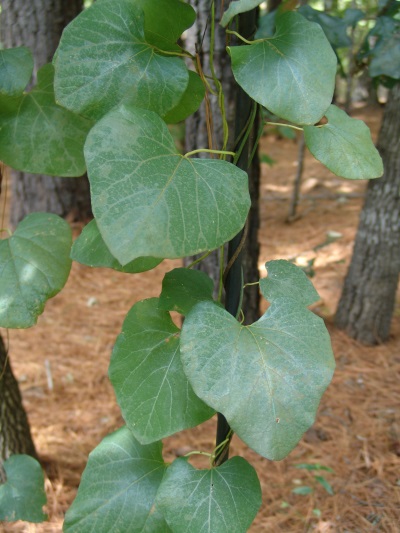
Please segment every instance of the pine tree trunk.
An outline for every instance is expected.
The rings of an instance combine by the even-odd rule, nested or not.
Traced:
[[[352,337],[366,344],[376,344],[386,341],[389,336],[391,320],[395,303],[396,291],[400,269],[400,98],[400,84],[397,84],[391,91],[384,115],[378,142],[378,148],[383,160],[385,171],[383,177],[369,182],[364,206],[362,210],[351,263],[346,279],[336,315],[336,323],[338,327],[345,330]]]
[[[236,109],[237,86],[232,73],[229,57],[226,50],[226,38],[225,31],[219,24],[222,13],[229,6],[229,1],[216,0],[215,5],[216,22],[215,29],[214,64],[216,75],[221,81],[225,97],[226,112],[230,135],[227,149],[232,150],[235,141],[234,137]],[[249,176],[249,186],[252,199],[252,206],[248,221],[248,236],[244,245],[242,261],[243,266],[244,282],[253,282],[259,279],[258,263],[259,251],[258,237],[259,219],[259,184],[260,168],[257,153],[248,172]],[[210,74],[211,4],[212,0],[190,0],[197,13],[197,19],[193,27],[187,32],[186,47],[191,51],[198,50],[201,64],[206,75]],[[207,123],[205,102],[203,102],[199,110],[186,120],[186,136],[185,141],[186,151],[208,147]],[[247,323],[253,322],[259,318],[259,295],[258,286],[246,288],[243,298],[243,308]],[[212,142],[214,148],[221,149],[223,142],[223,132],[222,121],[217,99],[214,95],[209,95],[213,126],[213,135]],[[216,287],[219,279],[219,256],[217,250],[198,265],[198,268],[206,272],[215,282]],[[210,157],[207,153],[202,157]],[[256,122],[255,129],[259,128]]]
[[[35,59],[35,65],[32,83],[36,83],[36,75],[39,68],[52,60],[64,27],[75,17],[79,14],[83,6],[83,0],[0,0],[1,9],[0,20],[1,41],[5,47],[12,47],[25,45],[31,48]],[[68,216],[74,220],[85,219],[91,215],[89,188],[87,177],[75,178],[64,178],[52,177],[13,171],[12,176],[12,200],[10,212],[10,223],[14,228],[29,212],[44,211],[55,213],[63,217]]]
[[[0,335],[0,484],[4,477],[2,463],[12,455],[17,454],[26,454],[36,457],[36,453],[32,438],[28,421],[23,405],[18,383],[13,375],[8,356],[2,337]]]

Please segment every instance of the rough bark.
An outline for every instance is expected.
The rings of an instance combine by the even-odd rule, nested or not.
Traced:
[[[12,47],[24,45],[30,47],[35,59],[35,65],[32,82],[35,83],[38,69],[45,64],[51,61],[60,39],[63,28],[82,10],[84,0],[5,0],[0,0],[1,9],[0,22],[0,39],[5,47]],[[10,224],[15,227],[29,212],[42,211],[52,212],[64,217],[68,216],[73,219],[86,219],[91,213],[89,190],[89,184],[86,176],[79,178],[62,178],[37,175],[20,172],[12,172],[12,199],[10,213]]]
[[[391,91],[385,110],[377,147],[383,159],[385,171],[383,177],[369,182],[364,206],[362,210],[351,263],[344,285],[336,316],[336,323],[338,327],[345,330],[352,337],[366,344],[375,344],[383,342],[389,338],[390,325],[395,303],[396,291],[400,269],[400,97],[400,84],[397,84]]]
[[[17,454],[26,454],[36,457],[36,453],[26,413],[24,409],[18,383],[13,374],[7,352],[2,338],[0,335],[0,484],[4,477],[4,472],[1,464],[12,455]]]
[[[224,93],[227,118],[230,134],[228,145],[228,151],[233,148],[235,141],[234,137],[236,108],[237,88],[230,65],[230,60],[226,50],[226,37],[225,30],[218,24],[223,12],[229,5],[228,1],[217,0],[215,4],[216,20],[215,32],[214,63],[216,75],[221,81]],[[244,246],[243,261],[244,282],[253,282],[259,280],[258,263],[259,248],[258,241],[259,215],[258,210],[259,180],[259,163],[257,154],[248,172],[252,204],[248,222],[248,237]],[[211,0],[190,0],[197,13],[197,19],[194,26],[189,30],[186,39],[186,47],[191,51],[198,50],[201,64],[204,72],[210,75]],[[185,143],[187,151],[208,147],[208,141],[205,102],[199,110],[186,121],[186,134]],[[243,299],[243,307],[247,322],[254,322],[259,316],[259,295],[258,286],[246,288]],[[213,126],[213,137],[212,142],[214,148],[221,149],[223,142],[223,132],[221,116],[216,96],[209,95]],[[197,267],[209,274],[217,284],[219,277],[219,256],[216,250]],[[205,153],[202,157],[210,157]]]

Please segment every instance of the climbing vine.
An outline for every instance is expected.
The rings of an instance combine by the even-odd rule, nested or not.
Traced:
[[[179,0],[98,0],[67,26],[52,63],[40,69],[37,86],[24,93],[33,69],[32,55],[25,47],[0,51],[0,160],[18,170],[70,177],[88,172],[94,218],[72,245],[70,226],[55,215],[36,213],[28,216],[9,237],[0,242],[0,326],[26,329],[35,323],[47,300],[61,290],[67,279],[72,260],[94,267],[109,267],[132,275],[155,267],[165,258],[179,258],[218,249],[243,231],[250,206],[247,173],[236,165],[252,124],[251,116],[234,152],[226,151],[227,129],[222,88],[213,68],[205,74],[194,51],[187,51],[176,43],[184,31],[193,24],[196,14],[188,4]],[[189,267],[174,269],[166,274],[158,297],[137,302],[128,312],[111,355],[109,374],[126,425],[106,438],[91,453],[75,500],[65,516],[65,532],[155,531],[246,532],[261,506],[261,488],[254,468],[242,456],[229,458],[227,452],[233,432],[262,457],[279,461],[294,448],[305,431],[313,424],[320,398],[332,378],[334,363],[329,336],[322,320],[307,308],[320,298],[303,272],[285,260],[266,263],[267,276],[255,281],[271,307],[255,324],[243,326],[240,307],[229,313],[222,305],[224,273],[221,267],[219,298],[213,299],[213,282],[207,275]],[[314,156],[335,173],[349,179],[376,178],[382,174],[382,162],[372,143],[368,128],[332,104],[337,59],[320,26],[293,10],[278,14],[274,36],[249,40],[238,34],[235,18],[261,2],[244,0],[231,3],[221,22],[239,42],[228,47],[235,81],[254,101],[252,116],[260,105],[304,132],[306,144]],[[218,94],[226,138],[223,147],[207,146],[183,155],[178,152],[167,124],[180,121],[193,113],[211,90]],[[214,450],[196,450],[168,465],[162,458],[162,438],[210,419],[218,411],[231,429]],[[7,482],[0,487],[0,519],[22,519],[38,520],[38,499],[27,504],[22,517],[17,501],[27,497],[21,484],[17,495],[10,490],[15,470],[6,461]],[[192,453],[208,454],[211,468],[198,471],[188,462]],[[171,319],[170,311],[178,311],[185,319],[180,330]],[[207,159],[195,157],[202,151],[210,155]]]

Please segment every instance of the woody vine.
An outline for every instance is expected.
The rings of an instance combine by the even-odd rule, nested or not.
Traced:
[[[25,47],[0,51],[0,94],[0,160],[16,169],[72,178],[88,171],[94,217],[73,244],[69,224],[54,215],[34,212],[23,220],[12,235],[0,242],[0,327],[11,328],[33,327],[47,300],[61,290],[68,277],[72,260],[94,267],[109,267],[132,275],[155,267],[165,258],[181,258],[220,249],[221,263],[218,299],[213,300],[213,282],[208,276],[189,267],[171,270],[164,278],[159,297],[139,301],[129,310],[111,355],[109,374],[126,425],[106,438],[91,453],[75,500],[67,513],[64,525],[65,532],[156,531],[246,532],[261,506],[261,488],[254,468],[243,457],[228,457],[229,442],[234,433],[261,456],[277,461],[288,455],[314,421],[320,398],[332,378],[334,363],[329,336],[322,320],[307,308],[320,298],[303,272],[287,261],[271,261],[266,264],[266,277],[255,281],[271,307],[255,324],[242,326],[240,263],[236,262],[236,300],[227,311],[223,306],[224,285],[238,256],[250,205],[246,170],[252,150],[246,144],[259,105],[303,131],[306,143],[312,154],[337,175],[350,179],[376,178],[382,174],[382,164],[367,127],[332,104],[337,59],[320,27],[295,11],[282,12],[277,17],[274,37],[252,40],[238,34],[236,20],[251,2],[232,2],[221,22],[241,42],[228,48],[236,82],[255,102],[233,152],[227,150],[228,135],[222,87],[211,64],[211,72],[204,73],[194,51],[183,50],[177,43],[182,33],[193,24],[196,14],[188,4],[179,0],[98,0],[66,27],[53,62],[40,70],[36,87],[25,93],[33,68],[31,53]],[[224,125],[224,143],[181,155],[177,150],[167,124],[181,121],[194,112],[211,91],[217,93]],[[167,465],[162,457],[162,439],[184,429],[194,427],[217,414],[225,425],[214,450],[195,450]],[[43,520],[40,497],[22,509],[10,489],[18,469],[18,459],[5,466],[8,481],[0,487],[3,519]],[[197,471],[189,462],[194,453],[208,454],[211,467]],[[223,246],[234,238],[235,244],[224,276]],[[170,311],[176,311],[185,318],[181,329],[172,322]],[[32,484],[41,480],[36,466],[32,465]],[[196,158],[198,151],[208,152],[210,158]],[[193,62],[190,71],[183,59]]]

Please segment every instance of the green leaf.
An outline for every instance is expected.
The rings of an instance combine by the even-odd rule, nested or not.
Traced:
[[[84,227],[82,233],[75,241],[72,246],[70,258],[82,264],[94,267],[104,267],[127,273],[138,273],[150,270],[154,268],[161,263],[162,259],[147,257],[141,257],[136,259],[124,266],[121,265],[112,255],[108,249],[98,229],[95,218]]]
[[[322,29],[318,24],[310,22],[296,12],[286,12],[276,18],[276,32],[274,37],[256,41],[248,46],[237,46],[227,48],[231,56],[234,76],[239,85],[256,101],[278,116],[298,124],[313,124],[319,121],[331,103],[334,90],[337,59]]]
[[[300,495],[308,495],[314,492],[314,490],[312,487],[306,486],[301,486],[294,488],[292,491],[292,493]]]
[[[199,302],[207,300],[213,300],[214,281],[205,273],[198,270],[191,270],[187,268],[176,268],[166,274],[162,283],[162,291],[159,301],[159,309],[170,311],[176,311],[185,315]]]
[[[162,444],[158,442],[151,445],[143,446],[138,443],[127,428],[123,427],[105,438],[90,454],[87,465],[83,473],[77,496],[66,514],[63,531],[67,533],[141,533],[153,531],[168,531],[163,518],[154,509],[154,500],[165,471],[165,466],[162,456]],[[153,524],[153,529],[148,529],[149,522]]]
[[[198,75],[194,71],[189,71],[189,83],[179,103],[163,117],[163,118],[166,123],[173,124],[180,122],[184,120],[195,112],[200,107],[205,95],[205,89],[203,83]]]
[[[323,465],[317,464],[302,463],[300,464],[295,465],[295,468],[300,469],[304,469],[310,471],[325,471],[329,472],[334,473],[334,470],[329,467],[327,467]]]
[[[259,18],[257,30],[255,34],[255,39],[264,38],[268,37],[268,38],[273,36],[275,32],[275,22],[277,11],[275,10],[270,12],[266,13]]]
[[[207,533],[245,533],[254,519],[261,505],[261,487],[254,468],[242,457],[234,457],[218,467],[207,470],[195,470],[184,458],[175,460],[167,470],[157,495],[156,504],[174,533],[198,532]]]
[[[389,17],[379,17],[374,28],[370,33],[368,37],[376,41],[374,46],[370,52],[371,59],[369,67],[369,73],[371,77],[386,76],[396,79],[400,79],[400,21]]]
[[[255,8],[262,3],[263,0],[237,0],[230,3],[228,8],[225,12],[220,22],[222,27],[226,27],[233,18],[241,13],[249,11]]]
[[[344,10],[343,19],[343,21],[349,26],[355,27],[359,21],[360,21],[366,18],[366,13],[365,13],[361,10],[357,8],[348,8]]]
[[[272,302],[281,297],[289,297],[294,299],[304,306],[308,306],[314,303],[320,299],[318,294],[313,285],[302,269],[293,264],[288,261],[282,260],[274,260],[266,263],[265,267],[267,271],[267,277],[260,280],[260,290],[266,300]]]
[[[318,23],[322,28],[330,44],[335,48],[349,47],[351,44],[351,40],[347,33],[347,27],[354,19],[345,20],[335,16],[332,16],[326,13],[317,10],[308,5],[300,6],[299,13],[309,20]],[[351,9],[346,9],[345,13],[347,13]]]
[[[332,378],[334,362],[329,336],[322,319],[291,298],[278,298],[258,321],[250,326],[242,326],[229,313],[210,302],[203,302],[196,305],[184,320],[181,336],[181,357],[185,372],[196,394],[217,411],[223,414],[234,431],[251,448],[268,459],[277,460],[283,459],[296,445],[304,432],[313,424],[320,399]]]
[[[180,47],[175,44],[185,30],[192,26],[196,18],[196,13],[190,5],[180,0],[136,0],[136,5],[143,9],[145,17],[145,21],[144,25],[145,31],[145,36],[148,43],[166,51],[179,51]]]
[[[42,508],[47,502],[44,486],[44,477],[40,464],[32,457],[25,455],[14,455],[5,461],[3,466],[7,476],[7,480],[5,484],[0,484],[0,521],[13,521],[22,520],[37,523],[42,522],[47,519],[47,515],[43,513]]]
[[[71,230],[67,222],[56,215],[45,213],[32,213],[21,222],[12,236],[0,241],[0,326],[6,328],[26,328],[35,324],[39,315],[43,312],[46,301],[57,294],[63,287],[67,280],[71,266],[71,261],[69,257],[72,240]]]
[[[194,393],[183,371],[179,353],[179,329],[174,325],[168,312],[158,309],[158,298],[153,298],[136,303],[128,313],[114,347],[109,368],[109,376],[117,397],[124,419],[134,435],[142,444],[150,443],[187,428],[196,426],[212,416],[215,412],[204,404]]]
[[[325,489],[328,494],[333,495],[334,493],[334,491],[332,487],[328,481],[322,476],[314,476],[315,480]]]
[[[97,120],[126,98],[139,107],[144,107],[163,115],[178,104],[188,84],[188,71],[182,59],[174,57],[161,55],[146,40],[144,30],[144,15],[140,7],[130,0],[97,0],[91,7],[85,10],[69,24],[64,31],[56,54],[55,65],[56,69],[55,88],[57,102],[71,110]]]
[[[372,141],[369,129],[364,122],[350,117],[343,111],[332,104],[326,113],[327,124],[320,126],[304,126],[305,142],[311,153],[333,173],[346,179],[370,179],[380,177],[383,173],[383,164],[380,156]]]
[[[12,96],[17,96],[23,93],[23,92],[30,80],[33,70],[33,57],[30,48],[22,47],[0,50],[0,94]]]
[[[26,172],[69,177],[83,175],[86,169],[83,154],[83,146],[88,132],[92,125],[90,121],[74,114],[58,106],[54,101],[53,83],[54,71],[52,65],[45,65],[38,73],[38,84],[30,93],[15,97],[0,95],[0,160],[18,170],[22,170]]]
[[[182,257],[217,248],[237,234],[244,225],[250,205],[247,174],[230,163],[215,159],[191,159],[180,156],[166,125],[157,114],[143,109],[123,105],[111,112],[96,124],[89,134],[85,147],[85,155],[91,187],[92,207],[100,231],[107,246],[123,266],[137,257],[146,256],[168,258]]]

